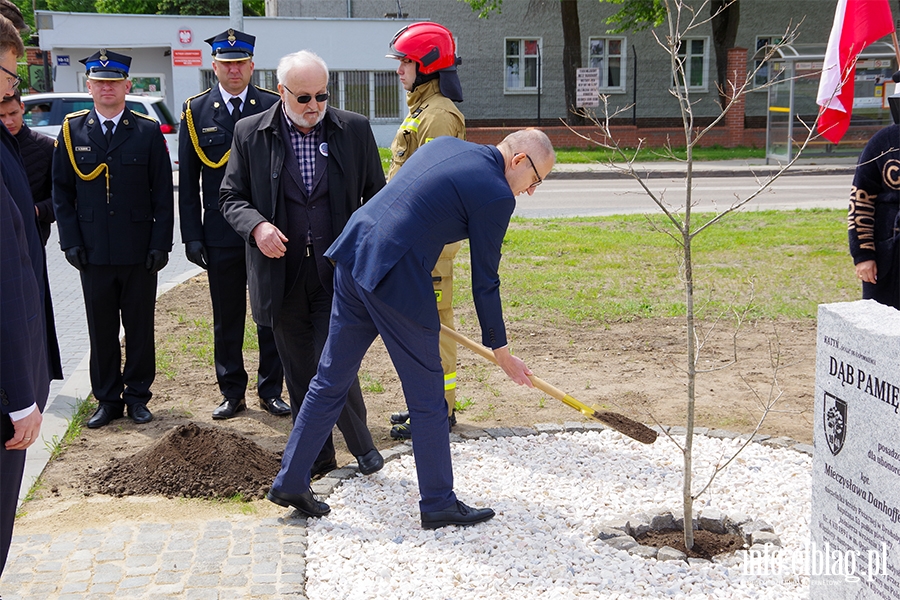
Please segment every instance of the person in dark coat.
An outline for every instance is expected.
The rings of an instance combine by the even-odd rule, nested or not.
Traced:
[[[482,344],[492,349],[497,363],[515,383],[532,387],[529,368],[509,351],[501,306],[499,268],[502,244],[515,206],[515,195],[533,192],[556,162],[549,138],[534,128],[512,133],[496,147],[469,143],[449,136],[440,137],[418,149],[386,187],[353,215],[344,230],[324,255],[335,263],[334,298],[327,343],[283,454],[281,469],[267,495],[269,500],[316,518],[330,512],[327,504],[317,501],[310,488],[310,470],[316,452],[344,407],[347,392],[370,345],[380,336],[398,373],[414,427],[411,432],[419,487],[421,524],[426,529],[479,523],[494,517],[493,509],[475,509],[458,500],[454,492],[448,421],[439,348],[440,322],[430,274],[446,244],[469,238],[473,298],[482,332]]]
[[[50,381],[57,373],[61,376],[57,347],[56,365],[51,365],[48,347],[51,340],[46,320],[49,289],[46,284],[46,261],[33,215],[34,206],[27,180],[15,140],[4,124],[0,124],[0,250],[0,381],[0,575],[4,568],[9,551],[26,458],[26,449],[38,440]],[[10,96],[21,82],[15,71],[17,58],[24,54],[24,47],[15,26],[4,16],[0,15],[0,98]]]
[[[46,246],[51,232],[51,225],[55,220],[52,202],[52,187],[51,168],[54,145],[53,139],[30,129],[23,121],[24,108],[19,91],[17,89],[13,97],[0,100],[0,119],[17,141],[22,160],[26,167],[27,175],[34,202],[36,217],[43,245]]]
[[[214,322],[214,364],[222,400],[212,414],[213,419],[227,419],[246,409],[245,393],[249,381],[242,354],[247,304],[247,267],[245,259],[244,241],[225,220],[219,210],[219,190],[229,157],[235,123],[240,119],[262,112],[277,102],[280,96],[275,92],[250,84],[254,66],[252,59],[256,37],[232,29],[206,40],[212,47],[212,65],[219,84],[185,101],[182,112],[179,142],[179,202],[181,234],[188,260],[207,270]],[[261,407],[273,415],[284,416],[292,414],[290,408],[282,400],[283,370],[271,327],[258,325],[259,364],[257,386]]]
[[[848,237],[850,253],[854,263],[855,272],[862,285],[862,299],[871,299],[900,310],[900,123],[900,96],[895,95],[888,98],[894,123],[878,131],[868,142],[860,155],[852,185],[848,216]],[[893,76],[895,81],[900,79],[899,72]]]
[[[323,60],[312,52],[302,51],[281,58],[277,72],[280,101],[261,114],[241,119],[236,125],[231,152],[220,193],[220,208],[225,218],[245,241],[252,313],[257,324],[272,327],[283,364],[293,416],[298,413],[325,342],[331,306],[333,268],[323,253],[343,228],[352,213],[384,186],[385,181],[377,146],[367,119],[357,114],[327,106],[328,69]],[[366,424],[366,409],[357,379],[350,388],[347,408],[337,422],[351,453],[356,456],[361,473],[368,475],[384,465]],[[337,467],[331,434],[314,449],[318,457],[313,473],[321,474]]]
[[[66,115],[53,158],[53,200],[58,223],[60,246],[69,261],[81,274],[90,341],[90,369],[92,392],[100,406],[87,423],[89,428],[101,427],[126,413],[136,424],[143,424],[153,420],[146,403],[152,398],[150,388],[155,377],[154,314],[158,273],[167,263],[172,244],[174,217],[173,179],[167,148],[158,123],[151,118],[126,108],[125,96],[132,86],[128,76],[131,58],[103,49],[85,60],[88,88],[94,100],[94,108]],[[122,369],[119,335],[120,319],[125,331],[125,363]]]

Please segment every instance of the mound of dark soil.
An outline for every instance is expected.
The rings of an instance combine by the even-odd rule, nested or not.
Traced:
[[[252,441],[237,434],[218,428],[202,427],[192,423],[176,427],[168,432],[154,444],[125,459],[111,460],[110,465],[94,476],[93,492],[121,497],[127,495],[162,495],[167,497],[228,498],[240,494],[246,499],[263,498],[279,469],[280,457],[276,454],[265,450]]]

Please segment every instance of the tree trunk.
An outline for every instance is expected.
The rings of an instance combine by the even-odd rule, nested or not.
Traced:
[[[687,192],[682,236],[686,301],[687,357],[688,383],[686,435],[684,447],[683,506],[683,530],[685,547],[690,550],[694,545],[693,532],[692,455],[695,413],[696,357],[697,352],[694,331],[694,318],[692,254],[691,213],[692,168],[693,164],[692,153],[693,145],[688,137],[687,154],[686,188]]]
[[[561,0],[560,5],[562,21],[563,41],[563,65],[565,96],[567,110],[566,121],[570,126],[582,125],[586,122],[583,117],[576,114],[576,69],[582,67],[580,27],[577,4],[577,0]]]
[[[720,105],[724,109],[728,100],[728,95],[725,87],[728,81],[727,67],[728,57],[728,50],[734,47],[740,18],[740,7],[739,0],[713,0],[710,4],[710,14],[714,15],[711,22],[714,51],[715,49],[717,81],[719,88],[718,100]]]

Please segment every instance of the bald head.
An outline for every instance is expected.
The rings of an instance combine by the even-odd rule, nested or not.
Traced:
[[[531,194],[551,170],[556,159],[552,145],[547,135],[536,129],[531,128],[517,131],[509,135],[496,146],[504,157],[506,165],[506,177],[514,194],[526,193]]]
[[[555,163],[556,157],[551,143],[547,135],[537,129],[530,128],[517,131],[509,135],[501,141],[498,147],[505,147],[513,154],[523,153],[527,154],[537,163],[548,163],[548,171]]]

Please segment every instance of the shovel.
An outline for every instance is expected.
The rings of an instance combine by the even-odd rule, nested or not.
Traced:
[[[639,442],[646,444],[652,444],[658,436],[657,432],[641,423],[617,413],[597,410],[584,404],[575,398],[534,375],[528,375],[535,387],[577,410],[586,416],[597,420],[611,428]],[[492,351],[444,325],[441,325],[441,332],[461,345],[468,348],[494,364],[497,362]]]

